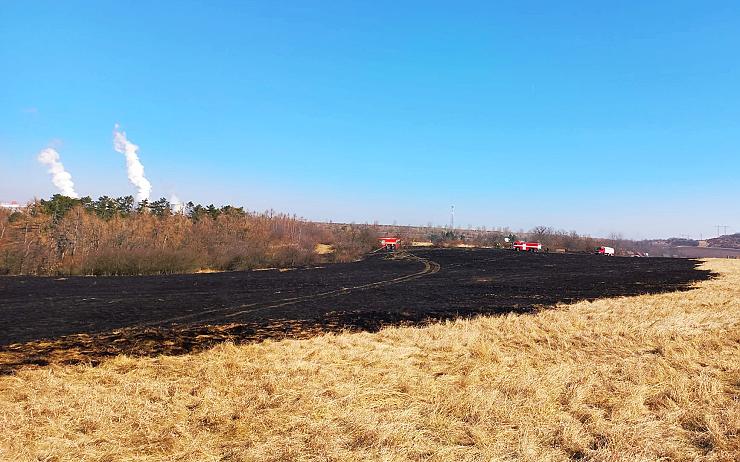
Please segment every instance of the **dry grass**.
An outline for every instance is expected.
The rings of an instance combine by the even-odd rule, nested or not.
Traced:
[[[318,245],[317,243],[314,249],[314,253],[318,254],[319,255],[325,255],[330,254],[335,252],[335,250],[332,245],[319,243]]]
[[[530,460],[534,461],[580,459],[600,461],[671,460],[739,460],[740,445],[740,261],[711,260],[704,265],[722,276],[699,284],[695,291],[584,302],[532,315],[514,315],[443,324],[422,328],[394,328],[375,334],[329,335],[301,341],[268,342],[240,347],[225,345],[197,355],[138,359],[119,357],[96,368],[77,366],[30,369],[0,379],[0,460],[196,460],[200,461],[277,460]]]

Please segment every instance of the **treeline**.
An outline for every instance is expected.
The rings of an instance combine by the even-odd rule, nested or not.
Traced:
[[[0,210],[0,274],[67,275],[121,275],[181,273],[202,270],[238,270],[262,267],[280,267],[314,264],[330,261],[349,261],[372,249],[377,244],[377,234],[371,225],[347,225],[329,228],[291,216],[270,211],[262,213],[248,212],[241,207],[188,204],[172,204],[165,199],[137,204],[131,196],[113,198],[104,196],[94,201],[88,197],[77,199],[55,194],[51,199],[34,202],[21,211]],[[329,244],[334,251],[328,253],[316,251],[317,244]]]
[[[543,226],[537,226],[527,233],[527,239],[534,241],[541,242],[544,248],[554,251],[557,250],[563,250],[577,252],[593,252],[597,247],[604,246],[610,246],[619,249],[623,249],[628,245],[628,241],[617,235],[613,235],[607,238],[595,239],[591,237],[580,235],[575,231],[557,230],[551,227]]]
[[[500,231],[491,231],[466,229],[462,230],[437,229],[427,233],[428,239],[436,246],[450,246],[467,245],[510,249],[514,241],[520,240],[535,241],[542,243],[544,249],[551,251],[582,252],[593,252],[599,246],[606,245],[623,247],[629,242],[619,237],[611,237],[607,239],[595,239],[588,236],[580,235],[575,231],[557,230],[553,228],[544,226],[538,226],[528,231],[513,232],[507,229]]]
[[[261,213],[251,212],[241,207],[170,203],[167,199],[136,202],[132,196],[73,199],[59,194],[47,199],[38,200],[20,211],[0,210],[0,274],[67,275],[126,275],[184,273],[202,270],[239,270],[263,267],[284,267],[353,260],[375,248],[380,233],[400,237],[405,245],[415,241],[426,241],[438,246],[457,246],[461,244],[511,249],[511,242],[520,239],[538,241],[549,251],[591,252],[600,245],[614,246],[620,254],[628,254],[640,246],[615,234],[603,240],[542,226],[516,233],[508,231],[459,230],[368,225],[312,223],[296,217],[270,211]]]

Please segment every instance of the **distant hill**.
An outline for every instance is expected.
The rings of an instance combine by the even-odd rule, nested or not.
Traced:
[[[680,246],[697,246],[699,245],[699,241],[693,239],[679,238],[671,238],[667,240],[669,245],[673,247]]]
[[[660,247],[675,247],[682,246],[695,247],[700,245],[699,241],[691,239],[683,238],[670,238],[666,239],[660,239],[646,240],[641,242],[651,246]]]
[[[731,235],[726,235],[711,239],[707,239],[707,247],[716,247],[736,249],[740,249],[740,233],[736,233]]]

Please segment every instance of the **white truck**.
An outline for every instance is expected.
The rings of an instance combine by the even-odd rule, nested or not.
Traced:
[[[601,255],[612,256],[614,256],[615,252],[614,248],[606,246],[602,246],[597,249],[597,253]]]

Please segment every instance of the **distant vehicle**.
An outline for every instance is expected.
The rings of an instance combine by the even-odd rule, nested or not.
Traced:
[[[614,256],[615,252],[614,248],[606,246],[602,246],[598,248],[596,253],[597,253],[601,255]]]
[[[542,244],[538,242],[515,241],[512,246],[513,249],[517,251],[538,251],[542,250]]]
[[[400,245],[400,238],[394,237],[383,237],[379,239],[380,243],[380,248],[390,251],[395,251]]]

